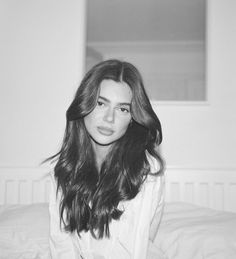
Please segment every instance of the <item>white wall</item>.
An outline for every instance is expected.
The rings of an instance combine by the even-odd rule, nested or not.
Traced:
[[[236,8],[236,2],[233,0],[210,0],[208,4],[208,12],[207,61],[208,87],[209,93],[209,101],[207,105],[175,105],[171,106],[161,105],[160,107],[156,106],[156,109],[163,121],[164,133],[166,135],[163,147],[164,152],[170,165],[174,165],[204,167],[236,167],[236,134],[236,113],[235,115],[236,105],[235,101],[236,93],[236,76],[235,72],[236,62],[236,53],[235,49],[236,43],[236,33],[235,28],[236,18],[235,14]]]
[[[1,130],[0,135],[0,167],[37,167],[42,160],[57,152],[62,139],[65,125],[65,111],[73,95],[82,76],[85,50],[85,1],[72,0],[68,2],[63,0],[42,0],[38,1],[26,0],[0,0],[0,7],[0,45],[0,66],[1,70],[0,83],[1,90],[0,103]]]
[[[236,105],[235,101],[236,95],[236,76],[235,72],[236,62],[236,53],[235,49],[236,43],[236,33],[235,28],[236,18],[235,14],[236,8],[236,1],[232,0],[210,0],[208,4],[208,15],[207,58],[207,66],[209,97],[208,105],[155,105],[155,109],[163,121],[164,135],[163,151],[169,165],[203,167],[236,168],[236,134]]]

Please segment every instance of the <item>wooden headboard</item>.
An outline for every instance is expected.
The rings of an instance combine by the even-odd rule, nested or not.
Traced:
[[[220,210],[231,211],[236,212],[236,204],[235,200],[236,194],[236,169],[202,169],[180,168],[167,168],[165,173],[166,183],[166,202],[185,202]],[[0,168],[0,204],[28,204],[42,202],[48,202],[50,190],[50,176],[49,178],[50,168]]]

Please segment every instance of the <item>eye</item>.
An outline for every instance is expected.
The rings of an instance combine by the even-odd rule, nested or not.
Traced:
[[[129,113],[130,111],[128,108],[120,107],[120,111],[123,113]]]
[[[104,102],[100,101],[97,101],[97,106],[101,107],[105,106]]]

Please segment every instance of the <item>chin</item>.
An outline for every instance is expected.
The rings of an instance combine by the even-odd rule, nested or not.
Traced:
[[[118,139],[109,139],[109,140],[102,138],[95,138],[97,139],[93,138],[94,142],[98,145],[103,146],[109,146],[117,140]]]

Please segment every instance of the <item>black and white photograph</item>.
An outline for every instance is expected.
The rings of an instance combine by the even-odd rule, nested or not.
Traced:
[[[0,0],[0,111],[1,115],[0,136],[0,259],[236,259],[236,61],[236,0],[9,0]]]

